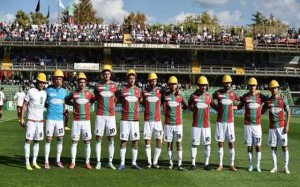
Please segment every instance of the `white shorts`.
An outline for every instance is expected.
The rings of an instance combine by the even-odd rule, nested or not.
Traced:
[[[192,141],[192,145],[197,146],[201,145],[200,144],[200,142],[204,145],[210,145],[211,143],[211,129],[210,127],[206,128],[204,128],[192,127],[191,132]]]
[[[250,146],[261,146],[262,138],[262,130],[261,125],[257,125],[253,126],[245,125],[244,128],[244,140],[245,145]]]
[[[181,125],[164,125],[164,141],[168,142],[172,142],[174,137],[176,142],[182,142],[183,134],[183,126]]]
[[[40,141],[44,139],[44,126],[43,122],[39,122],[27,121],[26,126],[27,126],[26,129],[26,139],[29,140],[33,140]]]
[[[47,120],[46,123],[46,136],[52,137],[54,132],[55,136],[59,137],[64,136],[64,125],[63,121],[51,120]]]
[[[116,121],[115,116],[101,116],[97,115],[95,121],[95,128],[94,132],[96,136],[101,136],[101,138],[104,134],[104,130],[106,136],[115,136],[117,134]]]
[[[222,123],[218,122],[217,121],[216,126],[215,138],[217,142],[224,142],[226,140],[228,142],[234,142],[235,140],[235,136],[234,125],[233,121],[232,123]]]
[[[91,140],[92,136],[91,131],[91,125],[89,120],[87,121],[73,121],[71,133],[71,136],[72,140],[77,141],[81,140],[80,139],[80,135],[82,132],[82,138],[84,141],[89,140]]]
[[[140,121],[121,121],[120,124],[120,140],[122,140],[129,141],[127,140],[133,141],[138,140],[140,139],[139,122]]]
[[[288,144],[288,140],[287,133],[284,132],[284,128],[282,126],[281,128],[269,129],[268,141],[268,145],[272,147],[277,147],[277,143],[281,146],[287,146]]]
[[[158,139],[162,139],[163,137],[163,130],[161,121],[157,122],[153,122],[145,121],[144,124],[144,139],[149,140],[151,140],[152,134],[155,134],[155,138]]]

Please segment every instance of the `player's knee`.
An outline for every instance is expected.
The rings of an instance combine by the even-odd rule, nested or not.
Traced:
[[[101,142],[102,140],[102,136],[96,136],[96,140],[97,142]]]
[[[277,149],[277,147],[271,147],[271,151],[272,150],[276,151]]]
[[[248,152],[253,152],[253,147],[252,146],[248,146],[247,148]]]
[[[63,142],[63,137],[57,137],[57,142],[58,144],[62,144]]]
[[[284,152],[288,151],[288,147],[287,146],[283,146],[282,149],[283,153]]]
[[[256,146],[256,152],[261,152],[261,147],[260,146]]]
[[[228,145],[231,150],[234,146],[234,143],[233,142],[229,142]]]
[[[85,139],[84,144],[90,144],[90,140],[86,140]]]

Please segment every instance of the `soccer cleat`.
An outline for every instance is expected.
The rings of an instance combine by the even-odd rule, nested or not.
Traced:
[[[221,171],[223,170],[223,166],[222,165],[218,165],[217,169],[216,170],[220,172]]]
[[[248,168],[248,171],[251,172],[253,171],[253,166],[250,164]]]
[[[33,166],[37,169],[41,169],[41,168],[37,163],[33,163],[32,166]]]
[[[259,165],[257,167],[257,172],[261,173],[261,169]]]
[[[97,169],[97,170],[101,169],[101,162],[97,162],[95,169]]]
[[[137,170],[141,170],[141,168],[137,165],[132,165],[131,168]]]
[[[56,162],[56,166],[60,168],[64,168],[63,164],[61,163],[63,162],[58,161],[60,162]]]
[[[50,167],[49,163],[45,163],[44,168],[46,169],[50,169]]]
[[[171,163],[167,169],[170,170],[174,169],[173,168],[173,165]]]
[[[26,167],[25,165],[26,170],[30,170],[29,171],[33,170],[30,164],[26,164]]]
[[[290,172],[288,168],[289,167],[285,167],[284,169],[284,173],[289,174],[290,174]]]
[[[68,131],[72,130],[68,127],[63,128],[67,131]]]
[[[69,166],[69,169],[74,169],[75,167],[75,163],[72,162]]]
[[[196,170],[197,167],[195,165],[191,165],[190,168],[190,170]]]
[[[116,170],[116,168],[112,163],[108,163],[107,167],[113,170]]]
[[[270,171],[270,173],[276,173],[277,172],[277,168],[275,167],[273,167]]]
[[[90,163],[86,163],[86,168],[90,170],[92,170],[92,165],[91,167]]]
[[[237,171],[237,168],[234,166],[230,166],[230,171]]]
[[[146,169],[151,169],[152,166],[149,162],[148,165],[147,164]]]
[[[160,169],[160,166],[157,164],[151,166],[154,168],[159,169]]]
[[[179,172],[180,171],[184,171],[184,169],[182,165],[181,165],[179,166],[178,167]]]
[[[205,165],[204,168],[204,170],[210,171],[211,169],[210,165]]]
[[[125,165],[119,165],[118,170],[118,171],[122,171],[125,170]]]

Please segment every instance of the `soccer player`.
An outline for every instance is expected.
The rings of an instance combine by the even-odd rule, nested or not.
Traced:
[[[262,105],[265,103],[267,98],[262,94],[257,91],[257,80],[253,77],[248,80],[248,86],[249,92],[243,95],[240,100],[241,100],[240,104],[237,107],[238,110],[245,106],[245,112],[244,119],[245,123],[244,128],[244,137],[245,143],[247,146],[249,165],[248,171],[253,171],[253,147],[254,145],[256,149],[257,167],[257,172],[261,172],[260,162],[261,160],[261,146],[262,138],[261,117]]]
[[[17,107],[17,114],[19,122],[21,122],[21,118],[22,108],[26,94],[24,92],[23,86],[20,86],[19,89],[19,91],[15,93],[14,100],[14,105],[18,106]]]
[[[121,142],[120,149],[121,164],[118,168],[119,172],[125,169],[126,144],[128,140],[132,141],[132,169],[140,170],[141,169],[136,162],[138,154],[138,140],[140,139],[139,122],[139,104],[142,100],[141,90],[137,87],[135,85],[136,78],[136,74],[134,70],[129,69],[126,75],[127,81],[127,85],[121,89],[117,96],[118,102],[122,103],[122,109],[120,127],[120,138]]]
[[[64,100],[67,95],[67,91],[66,90],[62,85],[64,75],[62,71],[63,70],[58,69],[54,71],[53,76],[53,85],[51,85],[46,88],[47,98],[46,104],[47,108],[46,121],[46,137],[47,135],[45,146],[45,166],[44,164],[45,169],[50,169],[49,161],[50,147],[52,139],[53,133],[57,138],[57,151],[56,164],[59,168],[63,168],[64,167],[60,160],[61,155],[63,147],[63,139],[65,131],[64,130],[64,120],[63,122],[64,114],[64,110],[66,109],[65,102]]]
[[[4,89],[5,88],[1,87],[0,92],[0,120],[2,118],[3,108],[3,107],[5,96],[3,91]]]
[[[201,143],[204,145],[205,155],[205,163],[204,170],[210,170],[209,160],[210,156],[211,149],[210,145],[211,143],[211,139],[210,116],[210,107],[213,103],[212,97],[210,95],[207,91],[208,85],[209,84],[207,78],[204,76],[200,76],[197,82],[198,84],[198,89],[189,97],[188,105],[193,113],[193,119],[191,133],[192,139],[191,148],[191,152],[192,164],[190,170],[196,170],[196,164],[197,148]]]
[[[288,167],[289,158],[288,143],[288,138],[287,134],[289,130],[290,117],[291,113],[287,99],[279,94],[279,85],[276,80],[272,80],[269,84],[269,89],[272,95],[268,99],[266,104],[264,105],[262,113],[269,109],[269,128],[268,143],[271,148],[272,152],[272,156],[274,167],[269,171],[272,173],[277,173],[277,144],[281,145],[282,147],[284,162],[284,173],[290,174]]]
[[[92,137],[91,131],[90,116],[90,104],[93,104],[95,102],[95,98],[94,94],[89,91],[86,87],[86,83],[87,79],[84,73],[80,72],[77,78],[78,87],[65,98],[65,103],[69,105],[73,106],[73,121],[71,133],[72,140],[71,151],[71,164],[69,165],[69,169],[74,169],[76,164],[75,165],[77,150],[77,146],[81,134],[85,145],[86,169],[92,169],[90,162],[90,156],[91,152],[90,141]]]
[[[33,170],[31,166],[29,161],[30,153],[30,145],[33,139],[34,140],[33,153],[33,160],[32,165],[37,169],[42,169],[37,163],[37,159],[39,151],[39,141],[43,140],[44,136],[44,126],[43,121],[44,123],[43,114],[47,95],[44,89],[47,81],[45,73],[39,73],[36,79],[37,81],[34,87],[29,90],[25,98],[23,105],[21,119],[20,123],[22,127],[26,129],[26,138],[24,147],[26,167],[27,170]],[[24,115],[27,110],[27,122],[25,126]]]
[[[157,82],[158,76],[154,73],[149,73],[148,78],[149,86],[144,89],[142,93],[143,97],[143,106],[145,107],[144,118],[144,130],[145,150],[148,163],[147,168],[151,168],[152,166],[157,169],[161,167],[157,164],[161,152],[162,146],[163,130],[161,120],[161,103],[162,89],[157,86]],[[151,152],[151,142],[152,134],[154,134],[156,139],[156,146],[154,155],[153,164],[152,165]]]
[[[169,158],[170,165],[168,169],[173,169],[172,150],[173,152],[173,140],[175,140],[177,145],[178,161],[178,170],[184,171],[182,170],[184,170],[182,166],[182,149],[183,127],[183,120],[182,111],[188,108],[187,102],[184,94],[179,90],[178,85],[178,81],[176,77],[175,76],[171,76],[168,81],[169,91],[166,92],[162,99],[163,104],[163,108],[165,116],[164,127],[164,139],[167,143],[168,158]]]
[[[218,101],[217,102],[217,107],[212,106],[216,111],[217,109],[217,120],[216,127],[215,138],[218,143],[219,150],[218,151],[219,164],[217,168],[217,171],[222,171],[223,167],[223,156],[224,152],[223,148],[225,139],[228,143],[229,149],[230,167],[230,171],[237,171],[236,167],[234,166],[235,152],[234,145],[235,137],[234,124],[233,109],[233,105],[235,101],[239,101],[239,97],[231,90],[231,87],[232,79],[230,75],[225,75],[222,80],[223,88],[216,91],[213,95],[213,99]]]
[[[118,87],[116,83],[110,80],[111,76],[112,69],[111,65],[105,64],[102,71],[103,80],[96,85],[94,92],[98,104],[97,105],[95,124],[96,146],[95,151],[96,149],[97,164],[95,168],[97,169],[101,169],[101,143],[103,138],[104,132],[108,138],[108,148],[109,160],[108,167],[115,170],[116,169],[112,162],[114,154],[114,137],[117,132],[115,114],[115,95],[118,90]]]

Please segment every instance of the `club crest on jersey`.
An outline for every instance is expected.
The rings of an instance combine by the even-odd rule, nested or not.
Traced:
[[[197,103],[197,108],[200,109],[204,109],[208,107],[209,106],[205,103]]]
[[[135,102],[139,99],[135,96],[126,96],[125,99],[126,101],[131,102]]]
[[[277,107],[273,107],[270,109],[271,113],[276,114],[277,114],[282,111],[282,109]]]
[[[180,104],[178,102],[174,101],[168,101],[168,106],[171,107],[176,107]]]
[[[233,103],[231,99],[222,99],[221,102],[223,105],[231,105]]]
[[[76,103],[81,104],[85,104],[89,102],[89,100],[85,98],[81,98],[77,100],[76,99]]]
[[[252,109],[256,109],[260,107],[261,105],[257,103],[249,103],[249,108]]]
[[[159,99],[155,96],[149,96],[151,97],[147,97],[147,101],[151,103],[152,102],[157,102]]]
[[[101,94],[100,95],[103,97],[111,97],[113,94],[109,91],[103,91],[99,93]]]

